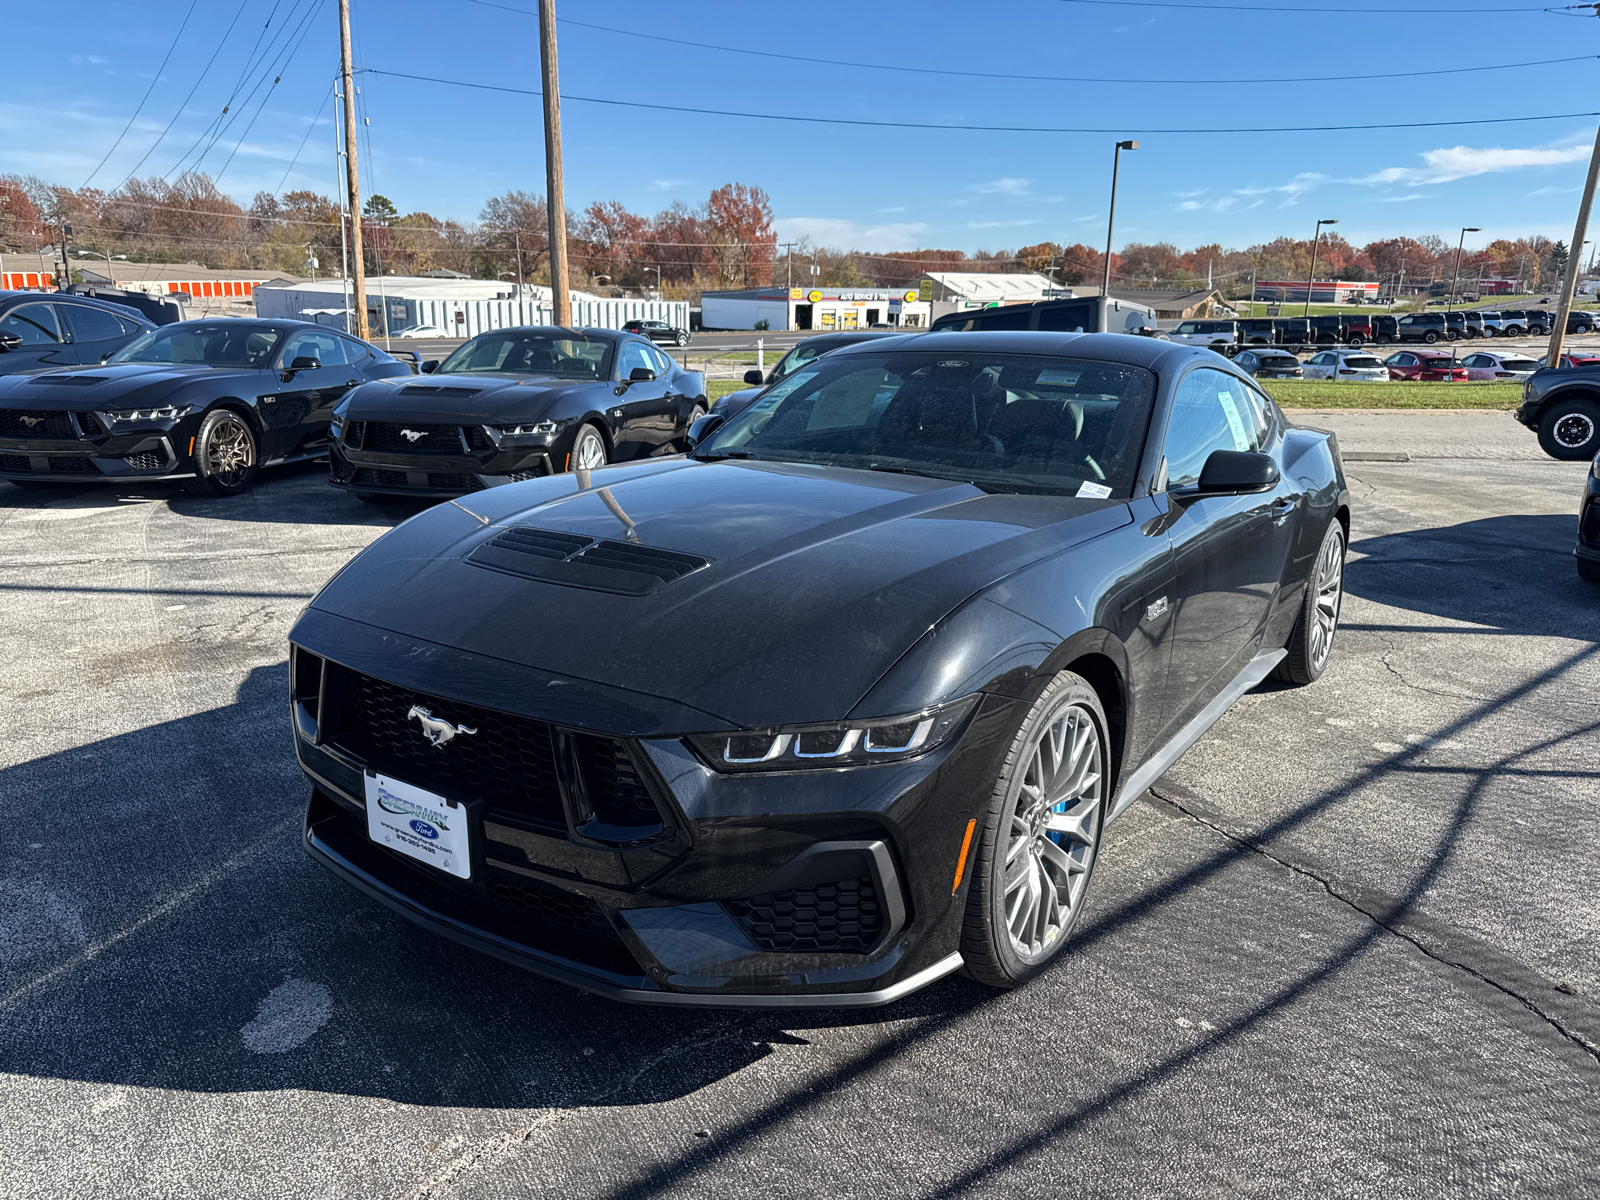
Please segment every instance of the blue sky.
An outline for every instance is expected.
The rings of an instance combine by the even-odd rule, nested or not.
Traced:
[[[1387,73],[1600,54],[1598,20],[1530,12],[1473,14],[1448,3],[1432,14],[1196,11],[1041,0],[923,0],[913,7],[556,0],[559,17],[700,43],[676,46],[563,23],[560,34],[563,92],[583,96],[764,113],[967,124],[1125,128],[1143,147],[1123,157],[1116,239],[1247,246],[1283,234],[1304,238],[1318,217],[1334,217],[1349,241],[1484,227],[1468,244],[1538,233],[1568,240],[1595,127],[1593,117],[1453,128],[1328,133],[1187,135],[1142,132],[1161,127],[1351,124],[1582,112],[1600,107],[1600,59],[1474,74],[1337,82],[1241,83],[1237,80]],[[1102,242],[1113,135],[882,129],[783,123],[613,107],[569,100],[563,108],[568,206],[614,199],[646,214],[735,180],[767,189],[783,235],[865,250],[1014,247],[1043,240]],[[78,0],[64,29],[63,9],[33,4],[8,13],[7,86],[0,100],[0,168],[81,186],[114,143],[155,78],[148,102],[93,183],[113,188],[151,151],[139,174],[162,174],[206,150],[205,130],[234,92],[264,22],[269,47],[287,17],[318,7],[276,86],[248,77],[229,114],[237,119],[199,160],[242,203],[259,189],[334,189],[330,87],[338,63],[334,0],[220,0],[199,2],[165,70],[154,77],[189,4]],[[472,220],[487,196],[513,188],[543,192],[542,134],[537,98],[365,75],[364,190],[384,192],[403,210]],[[539,76],[536,20],[471,0],[354,0],[358,66],[536,90]],[[1172,80],[1122,85],[965,78],[791,62],[705,49],[705,43],[867,63],[965,71]]]

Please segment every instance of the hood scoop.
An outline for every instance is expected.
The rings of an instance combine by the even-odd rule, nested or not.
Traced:
[[[36,384],[59,385],[92,385],[104,382],[111,377],[102,377],[90,375],[54,375],[45,374],[35,376],[32,382]]]
[[[466,398],[478,395],[479,389],[447,386],[409,385],[399,390],[398,394],[404,396],[426,396],[442,398]]]
[[[710,565],[710,559],[623,542],[523,527],[510,528],[478,546],[465,557],[470,564],[543,582],[626,595],[646,596],[673,581]]]

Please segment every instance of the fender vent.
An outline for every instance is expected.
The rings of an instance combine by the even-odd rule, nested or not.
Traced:
[[[508,529],[475,548],[465,557],[473,564],[519,576],[552,583],[626,595],[647,595],[675,580],[709,565],[709,560],[700,557],[628,543],[520,527]]]

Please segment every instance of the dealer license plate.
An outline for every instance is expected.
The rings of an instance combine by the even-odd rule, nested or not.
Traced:
[[[467,807],[421,788],[380,774],[366,774],[365,779],[366,809],[369,834],[372,840],[462,879],[470,878],[471,865]]]

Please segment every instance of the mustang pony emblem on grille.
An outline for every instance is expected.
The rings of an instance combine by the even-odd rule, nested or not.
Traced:
[[[407,713],[407,720],[414,718],[420,722],[423,731],[435,748],[441,748],[460,734],[475,735],[479,730],[461,725],[454,725],[449,722],[434,717],[429,709],[418,706],[412,706]]]
[[[20,419],[24,425],[30,428],[34,427],[41,423],[45,418],[41,417],[21,416]]]
[[[409,441],[413,443],[426,436],[426,431],[416,431],[408,429],[402,429],[400,434]]]

